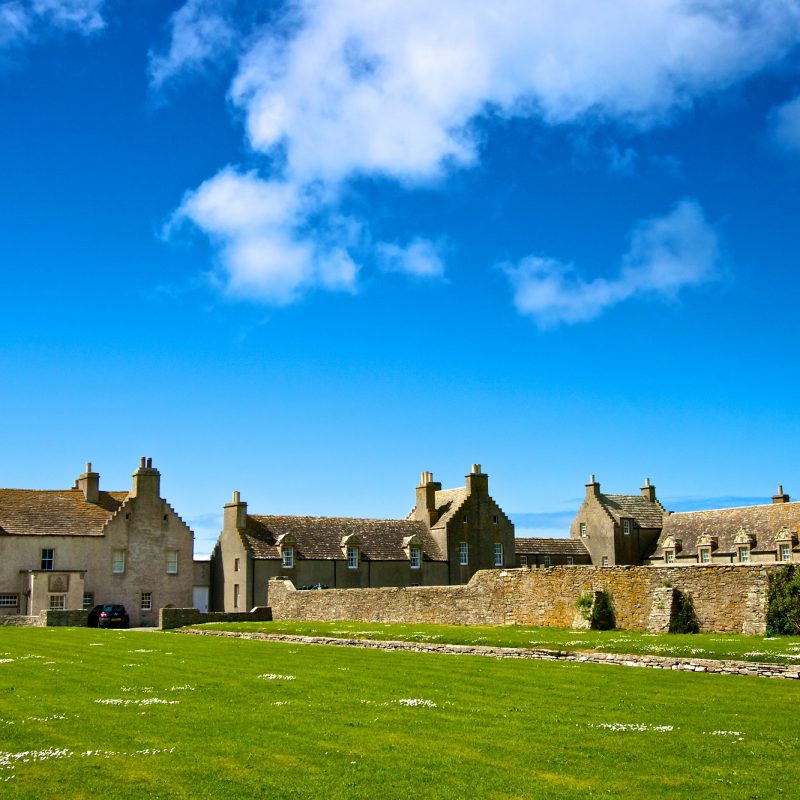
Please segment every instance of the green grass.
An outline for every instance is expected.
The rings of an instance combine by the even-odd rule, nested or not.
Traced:
[[[515,626],[473,626],[389,624],[346,622],[288,622],[276,621],[259,623],[212,623],[194,627],[233,631],[388,640],[513,647],[547,648],[573,651],[592,650],[617,653],[723,659],[786,664],[800,664],[800,637],[766,637],[731,634],[649,634],[644,632],[619,630],[603,631]]]
[[[800,682],[580,664],[334,648],[151,632],[0,628],[0,796],[4,798],[383,798],[564,798],[568,797],[759,798],[793,796],[800,779],[800,764],[794,756],[800,743]],[[72,756],[22,762],[7,755],[65,748]],[[99,699],[147,700],[153,698],[177,703],[126,706],[98,704]],[[401,699],[423,699],[436,707],[401,705]]]

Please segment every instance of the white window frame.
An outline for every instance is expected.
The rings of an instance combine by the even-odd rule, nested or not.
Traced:
[[[699,562],[702,564],[707,564],[711,563],[711,552],[709,547],[700,548],[699,555]]]
[[[469,562],[469,546],[467,542],[463,541],[459,543],[459,566],[468,566]]]
[[[503,550],[503,544],[498,542],[494,544],[494,567],[501,567],[504,565]]]
[[[409,555],[410,565],[411,569],[420,569],[421,565],[421,548],[418,546],[411,546],[409,551]]]
[[[177,575],[179,571],[179,550],[168,549],[166,553],[166,573],[172,575]]]
[[[623,519],[623,535],[631,535],[631,519]]]
[[[609,559],[607,555],[603,555],[601,561],[601,566],[604,567],[608,567],[609,565]]]
[[[528,564],[528,558],[527,554],[520,554],[520,566],[527,566]]]
[[[111,570],[112,574],[124,574],[126,570],[126,550],[117,548],[112,550],[111,557]]]
[[[294,547],[291,545],[285,545],[281,548],[282,568],[286,569],[290,569],[294,567]]]
[[[580,522],[579,525],[579,532],[581,537],[584,538],[587,536],[587,524],[584,522]]]
[[[545,567],[548,567],[552,565],[552,560],[550,555],[546,553],[543,557],[543,562]]]
[[[19,595],[10,593],[4,593],[0,595],[0,608],[15,608],[19,606]]]
[[[739,563],[750,563],[750,550],[749,546],[745,545],[741,545],[737,547],[737,552]]]
[[[568,555],[567,558],[567,565],[571,566],[574,565],[574,558],[572,555]]]
[[[674,564],[675,558],[675,551],[672,549],[665,549],[664,554],[664,560],[665,564]]]
[[[790,544],[779,544],[779,561],[791,561],[791,549],[792,549]]]
[[[41,570],[46,571],[54,571],[55,553],[55,548],[41,548]]]
[[[66,610],[66,594],[50,594],[49,597],[49,610]]]
[[[152,611],[152,592],[147,592],[142,592],[140,598],[140,611]]]
[[[347,561],[348,569],[359,569],[360,552],[358,547],[354,545],[347,545]]]

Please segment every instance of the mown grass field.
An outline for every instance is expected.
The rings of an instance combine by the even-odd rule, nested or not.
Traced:
[[[386,640],[430,642],[504,647],[545,648],[574,651],[587,650],[632,654],[742,660],[746,661],[789,664],[800,664],[800,637],[766,637],[725,634],[655,635],[642,632],[617,630],[603,631],[513,626],[471,626],[388,624],[349,622],[291,622],[275,621],[259,623],[211,623],[193,627],[233,631]]]
[[[412,798],[560,798],[564,797],[753,798],[795,797],[800,779],[800,685],[795,682],[603,666],[320,647],[164,633],[55,629],[0,629],[0,798]]]

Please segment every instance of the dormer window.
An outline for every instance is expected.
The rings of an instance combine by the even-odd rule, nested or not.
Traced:
[[[664,558],[665,564],[674,564],[675,558],[675,552],[674,548],[664,549]]]
[[[294,547],[291,545],[285,545],[281,547],[282,566],[283,568],[290,569],[294,567]]]
[[[631,519],[623,519],[623,535],[631,535]]]
[[[347,561],[349,569],[357,569],[359,565],[359,560],[360,552],[358,547],[354,545],[348,545],[347,548]]]
[[[779,561],[791,561],[791,544],[780,544],[779,549]]]
[[[703,547],[699,549],[699,562],[702,564],[709,564],[711,561],[711,551],[710,547]]]
[[[746,545],[742,545],[737,548],[738,559],[740,563],[750,563],[750,547]]]
[[[419,569],[421,566],[421,548],[417,546],[411,546],[409,551],[410,569]]]

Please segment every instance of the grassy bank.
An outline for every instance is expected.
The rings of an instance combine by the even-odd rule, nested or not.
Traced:
[[[626,797],[773,798],[800,781],[800,767],[793,755],[800,741],[800,686],[793,682],[582,665],[330,648],[156,633],[54,629],[0,629],[0,795],[4,798],[303,798]]]
[[[259,623],[214,623],[199,627],[223,630],[388,640],[474,644],[508,647],[532,647],[579,651],[586,650],[620,653],[741,660],[759,662],[790,664],[800,663],[800,637],[763,637],[728,634],[655,635],[634,631],[595,631],[517,626],[466,626],[385,624],[348,622],[278,622]]]

